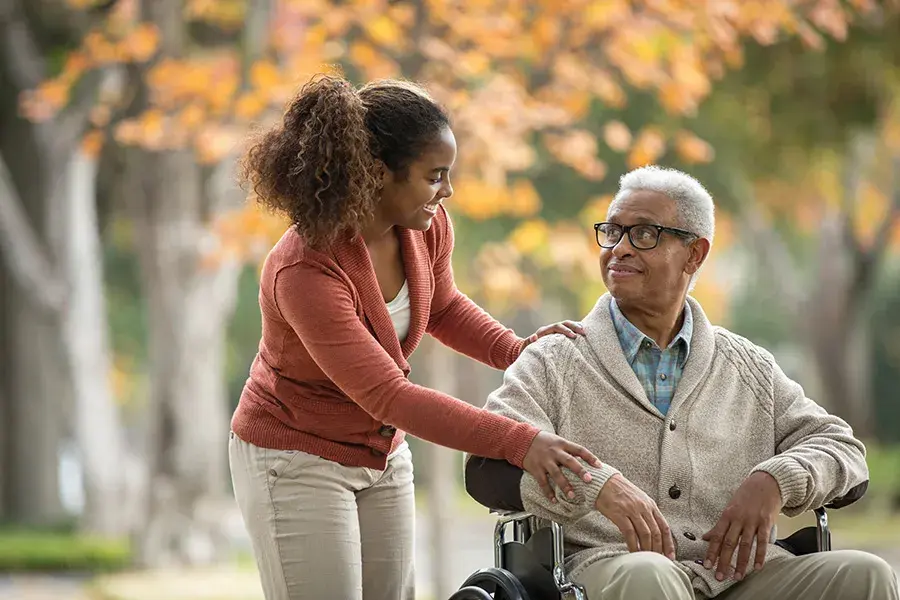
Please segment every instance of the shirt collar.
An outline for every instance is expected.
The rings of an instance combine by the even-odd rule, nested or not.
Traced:
[[[613,297],[610,303],[610,314],[622,349],[629,364],[633,363],[643,342],[648,341],[652,346],[657,347],[656,342],[643,333],[624,316]],[[673,348],[678,344],[682,344],[683,351],[679,360],[679,366],[683,366],[689,356],[691,338],[693,331],[693,319],[690,305],[685,302],[683,323],[681,328],[668,347]]]

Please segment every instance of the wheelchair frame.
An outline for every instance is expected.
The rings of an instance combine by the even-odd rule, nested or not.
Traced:
[[[502,511],[491,510],[491,514],[499,516],[494,528],[493,544],[495,568],[509,571],[515,574],[505,560],[504,547],[509,541],[525,544],[536,531],[545,527],[550,527],[552,544],[552,562],[550,572],[561,599],[588,600],[581,586],[568,580],[565,570],[564,541],[564,531],[562,525],[554,521],[547,521],[539,518],[528,512]],[[816,518],[815,530],[816,552],[831,551],[831,533],[829,527],[826,508],[818,508],[814,510]],[[512,528],[512,537],[507,536],[510,524]],[[542,521],[548,524],[542,526]]]
[[[466,463],[466,489],[472,497],[498,517],[493,533],[494,567],[479,570],[472,574],[449,600],[483,600],[487,598],[502,598],[508,600],[588,600],[584,588],[569,579],[565,570],[564,529],[561,523],[538,517],[524,510],[519,492],[519,481],[523,471],[503,461],[475,457]],[[832,542],[827,509],[839,509],[858,501],[867,492],[868,480],[849,490],[843,497],[834,499],[824,506],[814,509],[815,525],[802,528],[774,543],[795,555],[801,555],[832,550]]]

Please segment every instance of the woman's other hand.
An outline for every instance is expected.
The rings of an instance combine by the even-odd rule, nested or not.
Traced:
[[[561,334],[574,339],[578,335],[584,335],[584,330],[580,323],[568,320],[548,325],[540,328],[533,334],[527,338],[523,349],[540,338],[552,334]]]
[[[568,468],[577,476],[586,482],[590,482],[591,476],[577,458],[582,459],[592,466],[600,468],[601,464],[600,460],[584,447],[549,432],[541,431],[534,439],[524,459],[523,464],[524,469],[536,479],[547,497],[552,502],[556,501],[555,495],[549,483],[548,477],[552,478],[567,497],[574,497],[575,491],[571,483],[562,472],[561,467]]]

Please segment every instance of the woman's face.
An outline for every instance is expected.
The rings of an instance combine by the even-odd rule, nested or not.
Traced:
[[[388,224],[423,231],[428,229],[441,203],[452,195],[453,191],[450,181],[450,171],[455,161],[457,149],[455,137],[449,127],[444,127],[437,140],[426,148],[424,152],[407,168],[406,178],[385,168],[378,212],[379,218]]]

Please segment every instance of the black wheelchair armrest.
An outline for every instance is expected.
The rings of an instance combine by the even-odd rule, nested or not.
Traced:
[[[465,466],[465,487],[468,494],[476,501],[487,508],[494,510],[521,512],[525,510],[520,491],[520,482],[524,471],[506,461],[502,460],[471,456]]]
[[[840,509],[850,505],[861,499],[865,494],[867,490],[869,482],[868,479],[850,489],[845,495],[835,499],[825,505],[825,508],[830,509]]]

